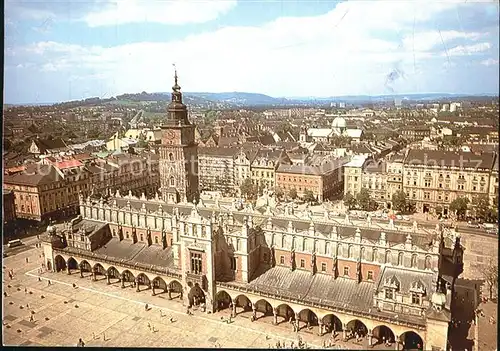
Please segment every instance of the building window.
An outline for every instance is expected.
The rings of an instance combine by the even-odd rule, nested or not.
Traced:
[[[343,270],[343,275],[348,277],[349,275],[349,267],[344,267]]]
[[[129,239],[130,238],[129,233],[127,230],[126,234],[126,238]]]
[[[372,257],[371,261],[378,261],[378,251],[375,247],[372,251]]]
[[[391,262],[391,253],[390,251],[386,251],[385,258],[385,262],[386,264],[390,264]]]
[[[170,161],[174,161],[174,158],[173,153],[169,153],[168,157]]]
[[[403,254],[401,251],[398,255],[398,265],[401,266],[403,265]]]
[[[412,304],[420,305],[421,303],[421,295],[417,293],[412,293]]]
[[[425,260],[425,264],[424,268],[427,269],[431,269],[431,258],[430,256],[426,256]]]
[[[236,259],[237,258],[233,257],[231,259],[231,270],[235,271],[236,269]]]
[[[143,234],[140,234],[140,241],[144,241],[144,239]]]
[[[389,300],[393,300],[394,298],[394,291],[391,289],[385,289],[385,299]]]
[[[326,263],[322,263],[321,266],[321,270],[322,272],[326,272],[327,268],[327,267]]]
[[[302,259],[300,261],[300,268],[305,268],[305,261],[306,260]]]
[[[154,241],[155,239],[155,244],[158,244],[159,243],[158,238],[156,235],[155,237]]]
[[[365,249],[363,246],[360,251],[360,259],[363,260],[365,259]]]
[[[414,253],[411,257],[411,266],[412,268],[416,268],[417,266],[417,255],[415,254]]]
[[[347,254],[347,258],[351,258],[352,252],[352,247],[350,244],[348,247]]]
[[[285,257],[284,256],[280,256],[280,264],[283,265],[285,264]]]
[[[367,274],[367,280],[373,280],[373,271],[368,271]]]
[[[169,180],[169,182],[170,186],[174,187],[175,185],[175,180],[173,176],[171,176]]]
[[[202,271],[202,255],[199,253],[191,253],[191,271],[196,274],[200,274]]]

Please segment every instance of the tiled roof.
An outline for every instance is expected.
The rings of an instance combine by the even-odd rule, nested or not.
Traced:
[[[406,158],[404,163],[408,165],[440,166],[463,168],[484,169],[492,169],[495,159],[495,153],[487,153],[477,154],[469,152],[458,152],[434,150],[410,150]]]
[[[198,150],[198,155],[201,156],[206,156],[225,157],[234,157],[240,151],[236,148],[232,148],[214,147],[199,147]]]
[[[53,166],[49,165],[37,164],[32,164],[26,166],[26,171],[10,175],[4,175],[4,184],[34,185],[33,186],[51,183],[58,180],[62,179]]]
[[[65,169],[69,168],[80,167],[84,165],[78,160],[68,160],[66,161],[58,162],[54,164],[54,166],[60,169]]]

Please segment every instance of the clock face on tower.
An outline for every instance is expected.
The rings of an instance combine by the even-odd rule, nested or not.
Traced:
[[[167,139],[173,139],[175,137],[175,133],[172,131],[167,131],[166,134]]]

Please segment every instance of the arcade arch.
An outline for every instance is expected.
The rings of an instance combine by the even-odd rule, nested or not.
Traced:
[[[407,331],[400,335],[399,341],[403,346],[403,350],[419,350],[419,351],[424,349],[423,341],[421,337],[415,332],[411,331]]]
[[[61,271],[66,270],[66,262],[62,256],[61,255],[57,255],[54,259],[54,268],[56,272],[60,272]]]

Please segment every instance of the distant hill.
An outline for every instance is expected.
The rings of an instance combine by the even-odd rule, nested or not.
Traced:
[[[336,102],[344,102],[350,104],[355,104],[379,102],[390,102],[397,98],[414,102],[423,101],[455,101],[459,100],[480,101],[494,98],[498,98],[498,94],[460,94],[438,93],[406,94],[398,94],[371,96],[365,95],[356,95],[321,97],[272,97],[264,94],[243,92],[225,92],[221,93],[199,92],[183,92],[184,102],[190,106],[210,109],[244,107],[280,107],[303,106],[327,106],[331,103]],[[140,93],[126,94],[119,95],[115,97],[105,99],[101,99],[97,97],[76,101],[63,102],[53,105],[66,107],[85,106],[97,105],[107,103],[134,102],[168,102],[171,98],[171,92],[160,92],[148,93],[144,91]],[[22,104],[22,106],[38,105],[38,106],[51,104]]]

